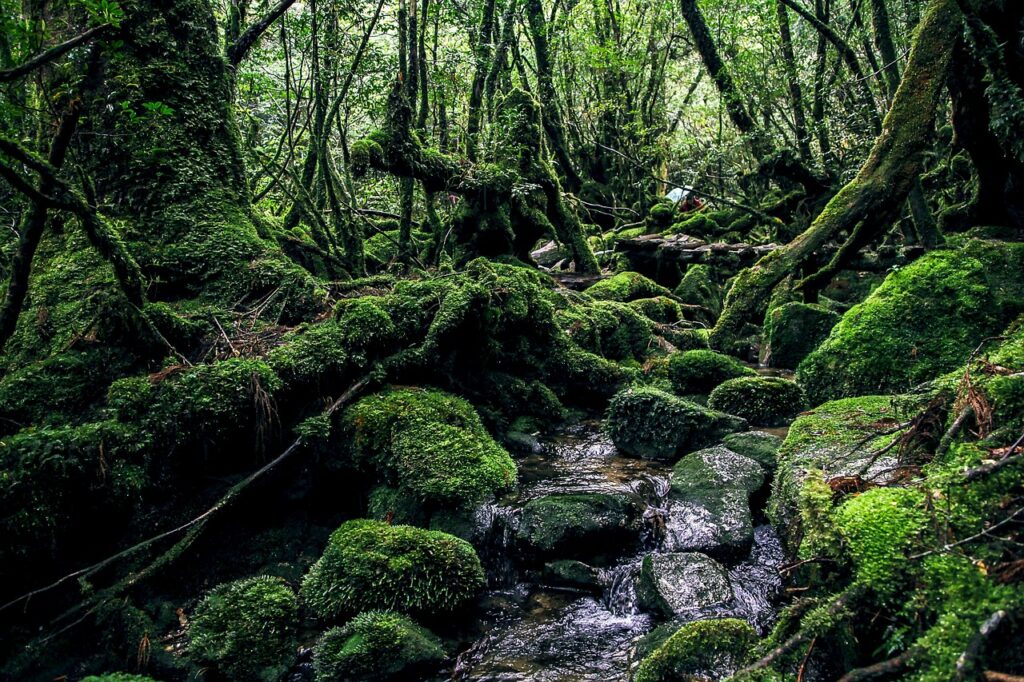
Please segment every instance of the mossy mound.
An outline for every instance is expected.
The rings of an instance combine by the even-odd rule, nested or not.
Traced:
[[[707,408],[658,389],[641,387],[628,389],[617,394],[609,404],[606,428],[616,446],[624,452],[637,457],[673,461],[682,455],[718,440],[726,434],[744,430],[747,424],[743,419]]]
[[[221,585],[210,591],[196,608],[191,620],[189,653],[196,661],[212,664],[231,679],[248,679],[274,682],[291,664],[295,654],[296,633],[295,629],[298,616],[298,603],[294,592],[279,578],[259,576]]]
[[[756,372],[730,356],[710,350],[692,350],[672,355],[669,360],[669,375],[675,392],[680,395],[699,394],[707,394],[724,381],[735,378],[747,376],[756,376]]]
[[[671,298],[664,296],[650,298],[637,299],[627,304],[632,308],[649,319],[655,322],[669,324],[681,321],[684,317],[681,305]]]
[[[647,217],[647,222],[653,227],[662,229],[671,225],[676,213],[676,205],[670,201],[662,201],[650,207]]]
[[[386,609],[417,613],[449,612],[461,606],[476,595],[485,585],[483,570],[472,546],[460,539],[444,533],[368,520],[355,520],[344,523],[332,534],[323,555],[311,568],[304,580],[300,593],[304,603],[317,618],[328,621],[367,610]]]
[[[947,372],[962,364],[982,339],[996,334],[1024,308],[1024,281],[1014,273],[1024,272],[1024,244],[998,243],[973,240],[957,251],[934,251],[894,273],[862,303],[848,311],[823,344],[800,363],[797,375],[812,405],[840,397],[902,391]]]
[[[752,424],[767,426],[784,425],[804,409],[805,399],[802,389],[794,382],[776,377],[753,376],[736,378],[724,382],[714,389],[709,397],[708,404],[710,408],[742,417]]]
[[[343,626],[330,629],[321,636],[313,650],[314,679],[318,682],[385,682],[402,679],[412,679],[430,672],[444,660],[445,654],[439,639],[429,631],[402,615],[384,611],[369,611],[358,615]]]
[[[841,319],[839,315],[820,305],[791,302],[770,310],[766,316],[763,331],[764,344],[762,348],[762,361],[769,366],[795,369],[803,359],[827,338],[831,330]]]
[[[349,443],[349,454],[355,466],[374,471],[386,483],[406,493],[430,509],[468,507],[513,487],[516,481],[516,467],[510,456],[487,432],[472,406],[463,399],[432,389],[403,388],[390,390],[363,398],[345,411],[341,421],[342,441]]]
[[[726,678],[751,661],[751,654],[757,642],[757,636],[749,624],[737,619],[722,619],[697,621],[682,626],[663,644],[641,662],[634,679],[638,682],[673,682],[677,680],[718,679]]]
[[[635,306],[614,301],[599,301],[591,303],[581,303],[564,308],[556,312],[556,319],[560,327],[583,349],[612,360],[643,360],[650,350],[653,340],[651,318]],[[655,299],[639,299],[646,301]]]
[[[637,272],[623,272],[599,281],[587,288],[586,293],[593,298],[599,300],[609,300],[621,302],[628,302],[638,299],[669,295],[669,290]]]

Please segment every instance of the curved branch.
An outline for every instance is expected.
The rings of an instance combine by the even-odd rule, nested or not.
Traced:
[[[270,26],[294,4],[295,0],[281,0],[278,5],[273,8],[263,17],[248,28],[227,50],[228,61],[232,67],[238,66],[256,42]]]
[[[60,44],[50,48],[19,65],[7,70],[0,71],[0,83],[13,81],[56,60],[71,50],[90,41],[114,27],[110,24],[103,24],[87,30],[83,33]]]

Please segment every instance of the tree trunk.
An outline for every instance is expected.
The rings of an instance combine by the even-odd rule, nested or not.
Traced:
[[[788,12],[784,4],[776,0],[776,9],[780,32],[781,46],[787,82],[794,119],[794,129],[800,154],[805,163],[809,163],[812,159],[802,92],[797,71]]]
[[[832,199],[810,227],[787,246],[772,253],[738,275],[727,296],[724,310],[710,336],[711,346],[725,350],[736,342],[742,326],[763,311],[772,288],[790,273],[796,272],[803,262],[827,241],[845,232],[853,232],[860,222],[870,218],[871,225],[886,226],[906,199],[911,187],[921,170],[921,156],[933,125],[937,106],[955,41],[961,29],[961,14],[955,0],[931,0],[919,26],[907,68],[878,138],[856,177]]]

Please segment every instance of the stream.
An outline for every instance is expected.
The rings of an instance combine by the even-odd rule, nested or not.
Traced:
[[[644,556],[675,552],[678,526],[697,523],[669,498],[671,467],[666,464],[622,456],[602,430],[600,420],[586,420],[568,426],[517,454],[521,482],[515,493],[478,511],[476,531],[490,586],[473,644],[461,654],[445,679],[496,682],[526,681],[628,680],[636,658],[634,648],[638,641],[665,619],[643,611],[638,594],[638,578]],[[564,558],[556,555],[520,565],[517,541],[525,505],[546,496],[582,493],[611,495],[632,500],[642,513],[634,541],[619,551],[611,545],[587,563],[594,568],[592,585],[580,587],[560,586],[540,563]],[[783,562],[782,545],[769,525],[755,511],[752,548],[746,555],[722,559],[732,588],[729,600],[677,614],[671,622],[679,623],[711,617],[745,618],[761,635],[769,631],[775,616],[773,605],[782,586],[777,569]]]

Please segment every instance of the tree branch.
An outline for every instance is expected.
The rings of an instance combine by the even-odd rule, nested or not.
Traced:
[[[13,81],[59,58],[74,48],[84,44],[104,33],[109,29],[113,28],[111,24],[103,24],[87,30],[83,33],[60,44],[50,48],[19,65],[7,70],[0,71],[0,83]]]
[[[227,53],[229,64],[233,67],[238,66],[255,43],[269,27],[293,5],[296,0],[282,0],[259,20],[253,24],[228,48]]]

